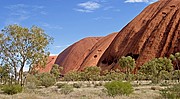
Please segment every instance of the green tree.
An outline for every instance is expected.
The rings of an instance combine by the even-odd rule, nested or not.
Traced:
[[[173,64],[172,64],[170,59],[164,58],[156,58],[146,63],[142,66],[141,67],[140,72],[141,72],[146,75],[146,77],[150,76],[151,80],[155,83],[157,83],[161,80],[160,78],[162,73],[160,72],[166,72],[164,71],[171,72],[173,69]]]
[[[179,83],[180,79],[180,70],[176,70],[172,72],[173,80],[178,80]]]
[[[6,84],[9,79],[10,81],[10,77],[11,69],[6,63],[4,66],[0,66],[0,71],[1,83],[2,83]]]
[[[124,78],[127,80],[129,80],[129,76],[132,71],[134,70],[135,66],[135,60],[130,56],[124,57],[124,56],[119,59],[119,64],[121,68],[125,70],[126,77]]]
[[[171,54],[170,57],[170,59],[174,62],[175,62],[177,69],[180,70],[179,61],[180,63],[180,52],[176,52],[178,53],[175,53],[175,55]]]
[[[94,66],[89,66],[91,67],[86,67],[84,71],[83,72],[84,75],[83,76],[84,80],[90,81],[94,81],[99,80],[100,76],[100,71],[101,71],[100,67]]]
[[[78,81],[82,80],[82,72],[75,71],[71,71],[67,73],[66,73],[63,78],[64,81]]]
[[[0,56],[0,60],[1,60],[3,64],[7,64],[11,67],[13,68],[15,80],[19,76],[18,82],[22,85],[23,83],[23,69],[25,66],[29,66],[30,71],[33,64],[36,64],[45,65],[45,63],[49,54],[48,50],[48,46],[52,40],[52,38],[45,34],[45,32],[40,28],[35,26],[31,26],[33,27],[29,29],[25,27],[23,27],[16,25],[10,25],[6,27],[5,27],[0,34],[0,51],[1,49]],[[17,71],[19,67],[19,73],[17,76]]]
[[[52,73],[56,79],[58,79],[61,73],[60,73],[63,69],[64,68],[60,68],[60,66],[56,64],[55,63],[52,67],[51,72],[50,70],[51,75]]]

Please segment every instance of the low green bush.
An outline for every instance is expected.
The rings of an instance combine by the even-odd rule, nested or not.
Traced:
[[[105,83],[104,87],[106,88],[108,95],[113,97],[117,95],[128,95],[132,93],[133,92],[133,88],[131,84],[128,82],[117,81],[113,81],[111,82]]]
[[[26,80],[25,87],[29,89],[33,89],[37,88],[38,85],[41,85],[41,81],[37,79],[37,77],[33,75],[29,74],[26,76]]]
[[[160,95],[161,94],[163,98],[168,99],[180,99],[180,83],[178,84],[176,84],[171,87],[166,88],[160,91]]]
[[[49,73],[42,73],[35,76],[37,77],[37,78],[40,82],[40,84],[38,85],[48,87],[54,85],[56,82],[56,78],[52,75]]]
[[[60,90],[61,94],[65,94],[66,95],[72,92],[73,92],[73,86],[71,85],[66,84],[60,88],[62,89]]]
[[[20,85],[4,85],[2,89],[3,92],[10,95],[16,94],[22,92],[22,86]]]

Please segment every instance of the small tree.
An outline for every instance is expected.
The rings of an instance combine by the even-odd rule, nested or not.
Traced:
[[[43,66],[45,63],[49,54],[48,49],[47,47],[52,40],[52,38],[45,34],[45,33],[42,29],[35,26],[33,26],[30,29],[16,25],[10,25],[6,27],[5,27],[0,34],[0,60],[2,63],[3,64],[7,64],[11,67],[13,68],[15,80],[16,80],[18,76],[19,78],[18,82],[22,85],[23,83],[23,70],[24,66],[29,66],[30,70],[34,63],[35,64],[39,64]],[[18,68],[19,68],[20,68],[18,73],[20,73],[17,75]]]
[[[52,67],[51,71],[50,72],[53,76],[54,74],[54,76],[56,79],[56,81],[59,77],[61,73],[59,72],[63,70],[59,70],[63,68],[59,68],[59,65],[55,64],[52,66]]]
[[[170,59],[164,58],[156,58],[146,63],[142,66],[141,67],[140,72],[143,72],[141,73],[146,74],[146,77],[149,76],[151,77],[151,80],[155,83],[157,83],[162,79],[160,78],[162,73],[160,72],[166,72],[164,71],[171,72],[173,69],[173,64],[172,64]]]
[[[179,83],[180,79],[180,70],[176,70],[172,72],[172,77],[173,75],[172,79],[174,80],[178,80]]]
[[[94,66],[89,67],[85,68],[84,72],[83,70],[84,74],[84,79],[86,79],[88,81],[94,81],[95,79],[95,81],[98,80],[99,80],[100,75],[100,71],[101,71],[100,67]]]
[[[0,71],[1,83],[2,83],[6,84],[8,80],[9,82],[10,78],[11,69],[6,63],[4,66],[0,66]]]
[[[75,71],[72,71],[68,72],[68,73],[64,75],[63,80],[68,81],[78,81],[83,80],[80,78],[82,78],[81,74],[83,73]]]
[[[42,86],[48,87],[54,85],[56,83],[55,78],[54,76],[49,73],[43,73],[36,75],[37,79],[41,82],[39,84]]]
[[[132,71],[134,70],[135,66],[135,60],[130,56],[124,57],[124,56],[119,59],[119,64],[121,68],[125,70],[126,78],[124,79],[129,80],[129,76]]]
[[[180,61],[180,52],[176,52],[178,53],[175,53],[175,55],[172,54],[171,53],[170,58],[174,63],[175,61],[176,66],[175,66],[179,71],[180,69],[179,63]]]

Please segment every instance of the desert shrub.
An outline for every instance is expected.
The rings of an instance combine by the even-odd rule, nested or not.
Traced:
[[[30,74],[26,76],[26,82],[25,87],[30,89],[34,89],[39,85],[41,84],[41,81],[37,79],[38,78],[34,75],[30,75]]]
[[[124,57],[123,55],[119,60],[118,62],[120,66],[124,71],[126,75],[125,78],[125,80],[131,80],[131,78],[129,78],[129,76],[134,69],[136,64],[135,63],[135,59],[134,59],[130,56]]]
[[[15,94],[22,92],[22,86],[20,85],[4,85],[2,89],[3,92],[10,95]]]
[[[167,88],[164,89],[160,91],[160,94],[164,97],[162,98],[169,99],[180,99],[180,83],[178,84],[176,84],[171,87]]]
[[[58,83],[55,85],[59,88],[63,88],[62,87],[68,84],[66,83]]]
[[[54,85],[56,82],[56,78],[52,75],[49,73],[43,73],[36,75],[37,78],[40,82],[40,86],[43,86],[48,87]]]
[[[172,78],[173,80],[177,80],[180,81],[180,70],[176,70],[172,72]]]
[[[52,73],[56,79],[57,81],[58,79],[59,78],[61,73],[60,73],[63,69],[63,67],[61,67],[57,64],[54,64],[52,67],[51,72],[50,70],[51,75]]]
[[[106,75],[101,76],[101,80],[106,81],[120,80],[124,80],[125,76],[125,74],[121,72],[111,71],[105,74]]]
[[[131,84],[128,82],[117,81],[113,81],[111,82],[105,83],[104,87],[105,87],[109,96],[113,96],[113,97],[117,95],[128,95],[132,93],[133,92],[133,88]]]
[[[65,94],[65,95],[70,93],[73,92],[73,86],[71,85],[66,84],[60,88],[62,89],[60,90],[61,94]]]
[[[76,88],[81,88],[82,84],[80,83],[73,83],[73,87]]]
[[[150,77],[150,78],[152,81],[152,83],[158,83],[162,80],[161,77],[164,77],[165,80],[173,69],[173,64],[170,62],[172,62],[169,58],[168,60],[165,56],[165,58],[156,58],[146,63],[142,66],[141,67],[139,71],[140,73],[141,71],[141,73],[146,75],[146,77]],[[165,75],[161,75],[164,73],[166,73]]]
[[[98,81],[100,78],[100,71],[101,71],[100,67],[94,66],[89,66],[91,67],[86,67],[83,72],[82,75],[83,73],[82,78],[83,76],[83,80],[88,81]]]
[[[66,81],[80,81],[81,79],[81,72],[71,71],[72,72],[67,72],[69,73],[65,74],[63,80]]]

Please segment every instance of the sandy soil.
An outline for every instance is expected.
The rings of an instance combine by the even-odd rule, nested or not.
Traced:
[[[94,86],[95,83],[99,83],[100,82],[68,82],[70,84],[75,83],[81,83],[83,84],[82,88],[74,88],[74,91],[67,95],[61,94],[59,89],[55,86],[49,87],[49,88],[31,89],[26,89],[21,93],[13,95],[5,95],[5,94],[1,92],[0,95],[0,99],[161,99],[159,92],[160,88],[161,89],[165,87],[146,84],[136,85],[134,83],[134,92],[129,96],[121,96],[111,97],[107,96],[107,94],[102,90],[105,90],[103,86],[99,86],[95,87]],[[67,83],[67,82],[63,82],[63,83]]]

